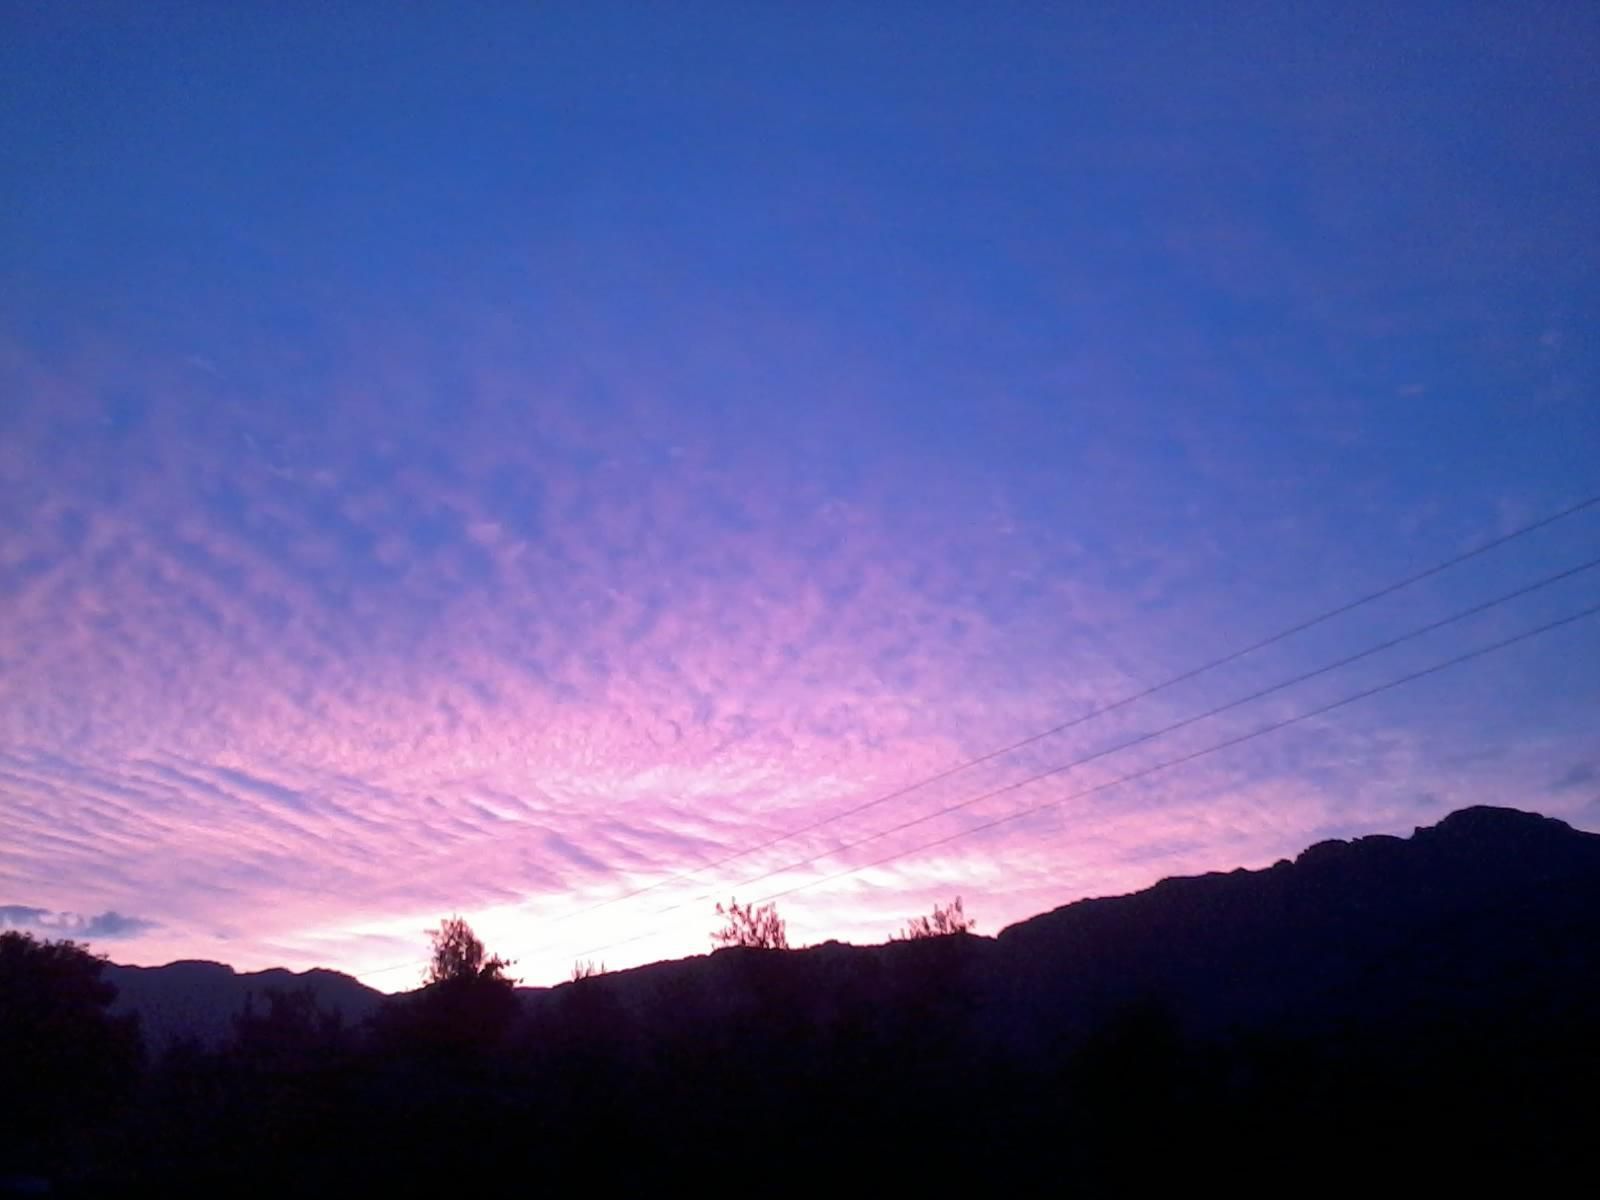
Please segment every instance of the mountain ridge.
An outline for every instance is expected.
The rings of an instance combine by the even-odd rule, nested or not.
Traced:
[[[95,1039],[57,1039],[52,1057],[10,1089],[13,1117],[62,1140],[62,1162],[88,1162],[107,1194],[234,1194],[244,1172],[267,1194],[342,1195],[485,1186],[504,1178],[637,1190],[720,1177],[758,1180],[780,1165],[787,1183],[822,1186],[866,1178],[908,1186],[1035,1189],[1039,1178],[1071,1180],[1093,1195],[1147,1195],[1225,1176],[1233,1190],[1278,1192],[1311,1169],[1322,1190],[1405,1184],[1545,1193],[1588,1165],[1600,1044],[1600,837],[1518,809],[1481,807],[1399,836],[1324,839],[1271,866],[1169,878],[1133,894],[1076,900],[983,937],[965,934],[856,947],[834,941],[795,950],[729,948],[513,994],[489,982],[460,980],[389,998],[330,970],[248,972],[194,959],[159,968],[109,968],[124,1010],[141,1013],[153,1052],[140,1063],[131,1022],[96,1022],[106,1053],[87,1063],[75,1051]],[[79,1105],[104,1069],[122,1099],[96,1116]],[[308,988],[313,1003],[264,1004],[272,987]]]
[[[1079,899],[1007,926],[993,936],[959,935],[974,1002],[1019,1053],[1040,1037],[1087,1029],[1134,996],[1160,995],[1179,1010],[1187,1027],[1212,1033],[1257,1022],[1293,1023],[1297,1012],[1322,1025],[1342,1010],[1333,999],[1373,973],[1395,975],[1390,959],[1421,938],[1448,936],[1450,922],[1509,919],[1538,907],[1537,890],[1563,882],[1600,906],[1600,835],[1577,830],[1559,819],[1510,807],[1473,805],[1402,837],[1382,833],[1321,840],[1271,866],[1168,877],[1134,893]],[[186,1036],[212,1048],[228,1040],[235,1015],[273,989],[310,989],[318,1004],[354,1026],[409,992],[387,996],[333,969],[240,971],[205,960],[182,960],[159,967],[108,965],[107,978],[119,988],[116,1011],[139,1013],[149,1047],[157,1053]],[[536,1014],[555,1005],[576,986],[607,992],[636,1015],[651,1009],[661,991],[703,990],[682,981],[698,974],[721,978],[724,950],[610,972],[576,984],[517,988],[525,1008]],[[829,970],[795,967],[800,976],[851,975],[851,960],[874,959],[891,972],[909,955],[903,942],[861,946],[827,942],[786,952],[793,963],[831,959]],[[1455,944],[1457,958],[1471,948]]]

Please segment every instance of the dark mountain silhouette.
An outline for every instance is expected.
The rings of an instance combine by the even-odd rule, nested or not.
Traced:
[[[279,968],[239,974],[230,966],[208,961],[185,960],[158,967],[107,965],[103,978],[119,990],[112,1012],[138,1014],[147,1052],[158,1056],[182,1039],[192,1039],[205,1049],[218,1049],[234,1036],[234,1020],[250,1006],[265,1006],[271,993],[309,990],[320,1010],[339,1014],[347,1024],[357,1025],[369,1018],[385,1000],[385,995],[340,972],[318,969],[298,973]]]
[[[1460,811],[1406,839],[1384,835],[1321,842],[1271,868],[1171,878],[1133,895],[1079,901],[1006,928],[995,938],[966,935],[940,940],[973,1004],[974,1022],[1025,1058],[1040,1041],[1084,1033],[1121,1006],[1160,999],[1192,1033],[1211,1036],[1267,1024],[1312,1032],[1340,1020],[1372,1018],[1422,1007],[1505,1006],[1550,989],[1546,1001],[1565,1008],[1578,999],[1555,979],[1594,979],[1600,964],[1600,942],[1584,938],[1600,929],[1600,835],[1578,832],[1561,821],[1508,808],[1478,807]],[[885,1005],[931,952],[927,942],[858,947],[829,943],[791,952],[785,958],[792,1018],[820,1020],[836,1006],[838,990],[869,977]],[[574,988],[608,994],[630,1015],[650,1022],[664,998],[703,997],[711,1017],[741,1003],[737,950],[610,973],[529,998],[543,1008]],[[682,1016],[676,1008],[661,1021],[669,1026]]]
[[[1171,878],[1133,895],[1079,901],[1006,928],[995,938],[961,935],[963,982],[979,999],[984,1025],[1025,1055],[1038,1039],[1087,1029],[1117,1006],[1159,995],[1193,1031],[1213,1034],[1269,1022],[1305,1027],[1422,1004],[1503,1004],[1541,983],[1544,953],[1578,937],[1600,907],[1600,835],[1578,832],[1561,821],[1509,808],[1477,807],[1457,812],[1405,839],[1384,835],[1321,842],[1271,868]],[[318,1007],[357,1026],[385,1004],[387,996],[333,970],[239,972],[216,962],[184,961],[157,967],[108,965],[104,977],[119,989],[112,1011],[138,1013],[148,1049],[159,1052],[182,1036],[216,1048],[232,1036],[234,1017],[271,992],[310,989]],[[516,989],[531,1014],[550,1010],[572,988],[611,995],[629,1015],[649,1022],[661,998],[705,995],[715,1014],[737,1002],[735,950],[603,974],[576,984]],[[928,954],[925,946],[892,943],[858,947],[834,942],[790,952],[784,968],[795,977],[788,1001],[802,1019],[818,1019],[834,1005],[834,993],[857,975],[871,975],[889,1000],[899,968]],[[1600,944],[1579,942],[1561,958],[1565,970],[1594,971]]]
[[[1595,1118],[1600,1044],[1600,836],[1513,809],[1469,808],[1412,835],[1323,842],[1270,868],[1167,880],[1135,895],[1080,901],[982,938],[968,934],[861,947],[831,943],[796,951],[733,949],[521,992],[520,1016],[505,1020],[492,995],[437,987],[389,1000],[334,972],[237,974],[211,963],[108,972],[159,1039],[187,1033],[202,1042],[151,1067],[141,1100],[93,1168],[108,1182],[183,1190],[235,1188],[246,1165],[262,1185],[325,1194],[507,1178],[631,1188],[685,1182],[1017,1187],[1043,1180],[1095,1194],[1135,1194],[1222,1177],[1234,1192],[1374,1185],[1546,1188],[1582,1166]],[[247,993],[311,986],[315,995],[234,1021]]]
[[[751,1143],[803,1129],[814,1140],[807,1170],[844,1162],[835,1145],[910,1145],[930,1180],[984,1183],[1049,1167],[1080,1172],[1107,1191],[1273,1164],[1291,1174],[1316,1159],[1320,1179],[1356,1178],[1387,1156],[1387,1178],[1484,1180],[1500,1169],[1519,1177],[1574,1163],[1599,1111],[1588,1073],[1600,1064],[1600,837],[1515,809],[1480,807],[1460,811],[1406,838],[1378,836],[1323,842],[1269,868],[1169,879],[1134,895],[1077,902],[1007,928],[992,940],[968,935],[866,947],[829,944],[787,953],[729,950],[561,985],[548,998],[547,1035],[564,1047],[601,1041],[583,1060],[628,1083],[672,1063],[664,1108],[691,1094],[710,1114],[697,1132],[720,1143],[742,1127]],[[1452,1145],[1447,1161],[1420,1142],[1430,1136]]]
[[[1311,1033],[1351,1020],[1401,1020],[1418,1013],[1500,1009],[1531,1013],[1536,1005],[1567,1012],[1584,997],[1572,985],[1600,978],[1600,836],[1576,831],[1560,821],[1512,809],[1480,807],[1458,811],[1407,839],[1379,836],[1319,843],[1270,869],[1169,879],[1135,895],[1073,904],[1006,929],[998,938],[1003,1009],[1021,1047],[1070,1021],[1082,1027],[1135,996],[1160,996],[1194,1032],[1212,1035],[1268,1025]]]

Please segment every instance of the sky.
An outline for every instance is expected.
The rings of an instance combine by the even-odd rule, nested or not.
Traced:
[[[708,951],[716,900],[776,901],[794,942],[875,941],[958,894],[982,934],[1082,897],[1132,891],[1172,874],[1266,866],[1326,837],[1408,832],[1472,803],[1512,804],[1600,830],[1600,618],[1590,616],[1326,712],[1313,710],[1600,604],[1600,570],[1585,571],[1210,717],[1193,718],[1600,557],[1600,505],[1581,509],[1395,593],[1096,717],[1099,710],[1600,494],[1600,8],[1590,5],[544,4],[0,4],[0,926],[83,940],[121,963],[213,958],[241,969],[336,967],[388,991],[416,986],[439,918],[460,912],[527,984],[557,983],[582,959],[615,968]],[[916,788],[945,769],[1070,721],[1060,733]],[[1294,726],[1215,747],[1306,712]]]

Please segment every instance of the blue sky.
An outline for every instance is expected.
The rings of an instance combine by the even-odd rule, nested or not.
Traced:
[[[1596,555],[1600,510],[1589,509],[1399,595],[1010,757],[635,900],[590,907],[797,828],[1173,675],[1599,491],[1599,17],[1592,7],[1118,6],[670,5],[419,7],[11,4],[0,58],[0,462],[0,736],[0,922],[90,932],[119,960],[335,966],[408,987],[436,917],[459,909],[535,983],[563,977],[577,953],[626,938],[610,965],[705,949],[713,891],[752,898],[1201,746],[1595,603],[1593,573],[1124,755],[751,887],[751,877],[1228,700]],[[1322,836],[1404,831],[1470,802],[1515,803],[1596,827],[1600,634],[1592,620],[1225,753],[784,899],[799,937],[874,939],[957,892],[987,932],[1045,907],[1187,871],[1265,864]]]

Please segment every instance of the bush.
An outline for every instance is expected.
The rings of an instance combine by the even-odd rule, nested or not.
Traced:
[[[777,913],[775,904],[769,903],[761,906],[741,905],[734,899],[726,907],[719,903],[715,906],[717,915],[725,920],[724,926],[711,934],[713,945],[720,947],[747,947],[771,949],[789,949],[785,922]]]
[[[936,905],[931,917],[915,917],[899,932],[891,936],[891,940],[904,941],[940,937],[975,931],[976,922],[965,915],[962,900],[958,895],[950,905],[943,907]]]

